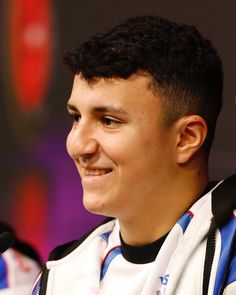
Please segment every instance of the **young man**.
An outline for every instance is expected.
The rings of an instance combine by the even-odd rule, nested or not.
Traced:
[[[68,102],[68,111],[73,121],[72,128],[68,136],[67,145],[68,152],[74,161],[80,175],[83,188],[83,204],[89,211],[114,218],[108,222],[100,226],[85,239],[59,247],[52,254],[36,284],[33,294],[59,295],[86,294],[127,295],[176,294],[236,294],[236,278],[235,237],[236,221],[232,214],[235,208],[235,176],[221,183],[210,184],[208,174],[208,157],[214,135],[216,122],[222,103],[222,70],[220,58],[210,42],[202,37],[194,27],[175,23],[158,17],[145,16],[132,18],[108,32],[96,35],[65,56],[65,61],[74,74],[74,83],[71,96]]]

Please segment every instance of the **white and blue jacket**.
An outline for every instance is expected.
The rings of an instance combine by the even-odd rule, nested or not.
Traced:
[[[236,174],[218,184],[201,198],[182,216],[169,233],[150,268],[144,281],[140,284],[139,280],[131,279],[129,286],[138,286],[138,291],[124,291],[123,295],[236,295],[236,218],[235,214],[236,202]],[[100,226],[82,241],[78,241],[59,247],[54,251],[39,277],[32,291],[32,295],[91,295],[95,294],[110,295],[118,295],[117,290],[115,286],[107,292],[101,289],[103,281],[116,258],[120,254],[119,247],[119,224],[117,220],[112,220]],[[115,238],[111,241],[114,248],[110,248],[109,236]],[[121,286],[128,283],[126,279],[126,283],[120,282]],[[110,252],[114,254],[109,256]]]

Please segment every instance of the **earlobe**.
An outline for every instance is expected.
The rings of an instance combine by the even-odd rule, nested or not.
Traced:
[[[206,138],[207,134],[207,125],[205,121],[201,116],[195,115],[191,115],[181,118],[178,122],[177,127],[178,135],[176,147],[177,154],[176,155],[176,160],[178,164],[184,164],[191,160],[191,159],[201,148]]]

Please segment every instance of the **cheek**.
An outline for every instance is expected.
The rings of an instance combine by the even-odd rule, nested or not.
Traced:
[[[110,139],[104,144],[104,148],[112,154],[113,156],[121,161],[123,161],[121,160],[127,161],[127,158],[129,158],[136,152],[137,146],[137,139],[133,136],[118,136],[120,137]]]

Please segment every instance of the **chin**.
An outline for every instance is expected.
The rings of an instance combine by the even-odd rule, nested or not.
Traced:
[[[106,207],[104,202],[100,200],[100,202],[97,197],[93,196],[84,196],[83,199],[83,204],[86,210],[92,213],[102,215],[107,216],[106,211]]]

